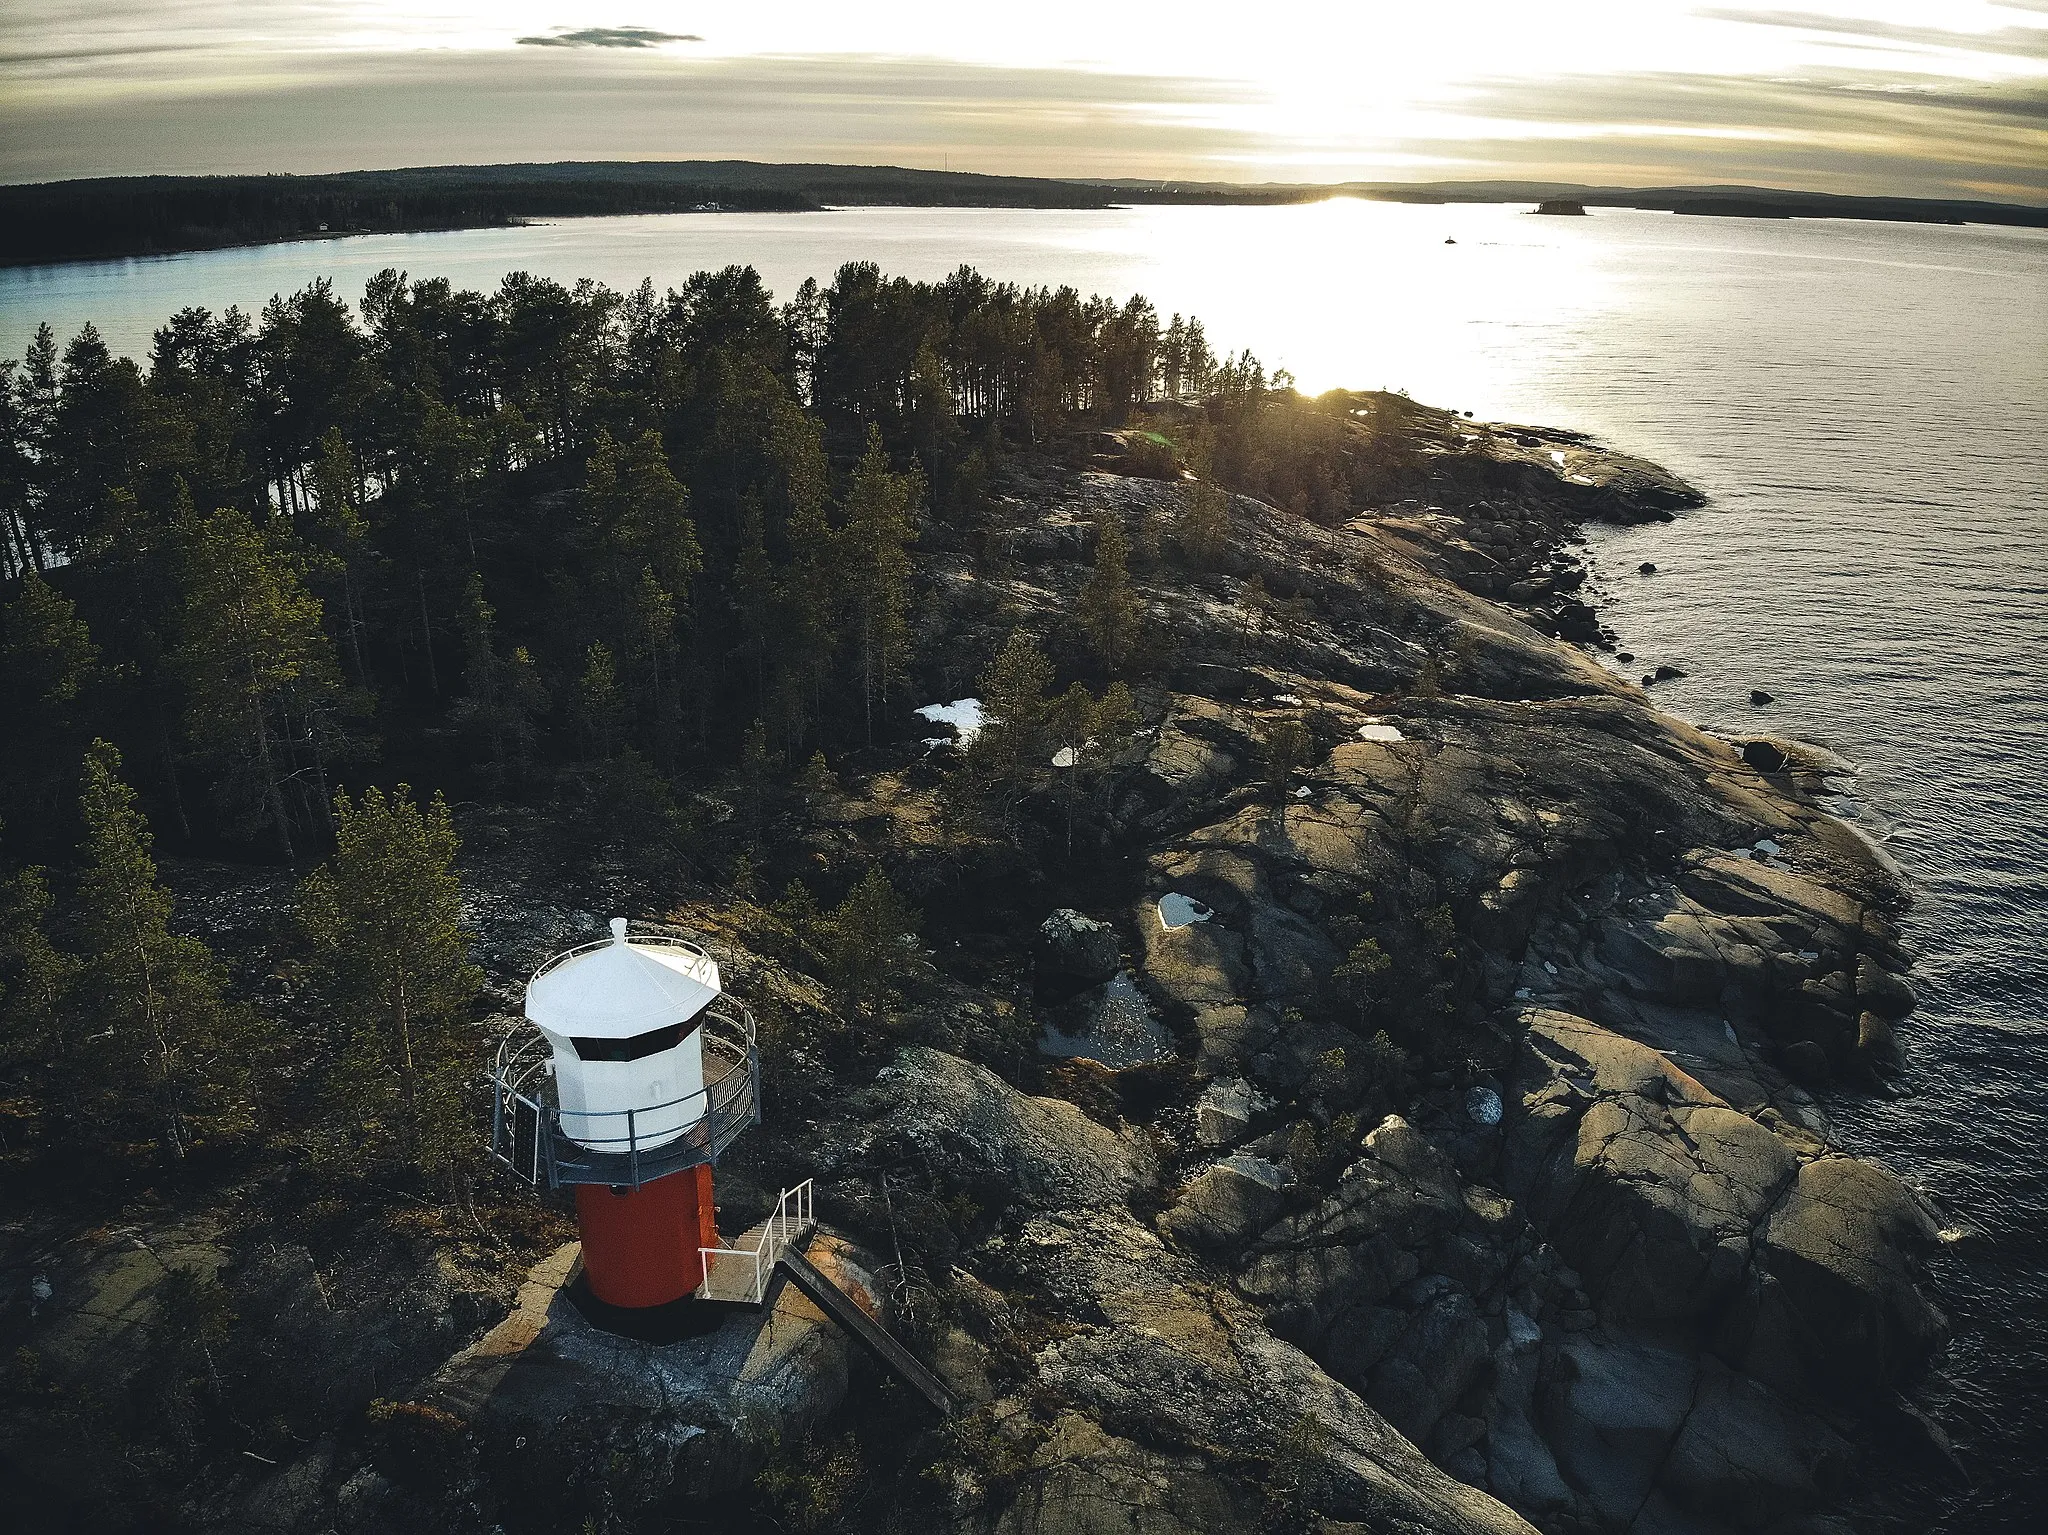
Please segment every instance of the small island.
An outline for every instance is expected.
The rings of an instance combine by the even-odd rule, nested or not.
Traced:
[[[1920,1267],[1940,1227],[1915,1191],[1836,1140],[1823,1101],[1891,1074],[1913,997],[1895,871],[1822,801],[1829,756],[1772,736],[1715,737],[1669,716],[1616,672],[1575,537],[1584,523],[1670,520],[1702,499],[1682,481],[1567,430],[1482,423],[1384,391],[1302,395],[1151,308],[956,274],[934,285],[854,264],[778,306],[748,267],[624,293],[515,274],[492,294],[380,273],[357,315],[324,281],[249,316],[179,312],[141,369],[97,337],[38,337],[23,373],[55,380],[51,427],[4,522],[17,569],[0,610],[0,701],[14,731],[0,783],[0,1166],[16,1199],[0,1240],[0,1448],[41,1528],[133,1529],[168,1507],[209,1533],[649,1531],[715,1513],[731,1528],[1058,1535],[1069,1507],[1147,1510],[1157,1530],[1397,1529],[1431,1535],[1630,1528],[1648,1505],[1700,1535],[1748,1535],[1782,1510],[1816,1514],[1946,1442],[1905,1400],[1946,1332]],[[593,1250],[478,1080],[531,1013],[534,967],[600,934],[611,912],[648,922],[744,995],[751,1132],[721,1148],[707,1253],[735,1253],[802,1189],[806,1261],[867,1304],[939,1388],[894,1392],[824,1314],[780,1290],[660,1339],[605,1327],[575,1300]]]
[[[1540,202],[1532,213],[1541,216],[1571,216],[1582,217],[1587,216],[1587,209],[1583,202],[1565,199],[1553,199]]]

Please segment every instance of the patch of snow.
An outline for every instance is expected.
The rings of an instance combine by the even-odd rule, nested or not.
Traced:
[[[1170,931],[1184,928],[1198,922],[1208,922],[1213,915],[1212,909],[1176,891],[1161,897],[1156,905],[1162,927]]]
[[[917,708],[914,713],[936,724],[947,724],[954,728],[958,744],[964,746],[971,742],[983,727],[982,701],[975,698],[964,698],[948,703],[934,703]]]
[[[1779,855],[1782,851],[1781,845],[1771,838],[1764,838],[1754,843],[1754,850],[1768,858]]]
[[[1508,1340],[1516,1351],[1525,1351],[1539,1345],[1542,1339],[1542,1331],[1539,1324],[1515,1307],[1509,1306],[1506,1313],[1506,1319]]]
[[[1535,995],[1534,989],[1526,986],[1517,989],[1514,993],[1514,1000],[1521,1001],[1528,1001],[1533,999]]]
[[[1559,974],[1557,968],[1553,962],[1546,960],[1543,963],[1543,967],[1546,973],[1552,976]]]
[[[1056,768],[1069,769],[1075,766],[1077,759],[1076,749],[1071,746],[1064,746],[1054,753],[1051,759],[1051,765]]]
[[[1294,797],[1298,800],[1306,800],[1311,796],[1312,790],[1307,786],[1301,786],[1294,791]]]
[[[1565,464],[1565,455],[1562,451],[1556,450],[1550,450],[1550,456],[1554,464],[1561,467]]]
[[[1465,1105],[1468,1116],[1477,1124],[1490,1126],[1499,1124],[1503,1114],[1502,1099],[1493,1088],[1482,1086],[1476,1086],[1467,1093]]]
[[[1810,965],[1818,962],[1821,956],[1818,951],[1797,951],[1797,958],[1804,964]]]
[[[1358,735],[1362,740],[1385,743],[1397,743],[1406,739],[1397,726],[1375,720],[1362,725],[1358,729]]]

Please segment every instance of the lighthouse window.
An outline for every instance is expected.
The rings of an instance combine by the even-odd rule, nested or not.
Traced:
[[[580,1059],[587,1062],[605,1061],[620,1062],[637,1060],[674,1047],[683,1037],[684,1024],[679,1022],[634,1036],[622,1038],[572,1037],[570,1041]]]

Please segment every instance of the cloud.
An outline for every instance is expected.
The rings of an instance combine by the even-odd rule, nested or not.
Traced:
[[[316,171],[431,164],[582,160],[723,159],[913,165],[1032,175],[1302,181],[1516,177],[1626,185],[1734,182],[1845,192],[2048,201],[2048,82],[2030,78],[1978,84],[1943,74],[1841,68],[1789,78],[1662,72],[1497,77],[1469,83],[1403,128],[1299,125],[1247,82],[1067,68],[1021,68],[875,55],[705,57],[585,46],[283,57],[271,78],[184,81],[179,88],[0,90],[0,181],[144,173]]]
[[[1478,121],[1469,136],[1404,141],[1404,148],[1472,175],[1479,166],[1577,168],[1567,179],[1620,185],[1738,183],[1857,193],[2048,202],[2048,86],[2016,83],[1971,87],[1944,77],[1841,70],[1794,78],[1736,77],[1654,72],[1617,76],[1493,80],[1465,101],[1461,109]]]
[[[2048,28],[2010,26],[1987,32],[1961,32],[1938,27],[1918,26],[1866,18],[1845,17],[1797,11],[1708,8],[1697,13],[1705,17],[1740,24],[1807,31],[1829,36],[1873,39],[1914,48],[1961,51],[2029,61],[2048,59]],[[2025,10],[2048,9],[2048,3],[2018,5]]]
[[[507,50],[326,57],[296,62],[289,77],[262,84],[110,98],[102,94],[30,101],[0,91],[0,182],[88,175],[301,172],[441,164],[702,158],[905,165],[1016,174],[1207,177],[1249,160],[1267,141],[1232,115],[1264,99],[1242,84],[1055,68],[999,68],[931,59],[833,55],[690,59],[673,68],[623,68],[632,55]]]
[[[702,37],[692,34],[673,34],[642,27],[594,27],[575,30],[557,29],[551,34],[519,37],[516,41],[519,45],[561,48],[609,48],[644,49],[677,42],[702,42]]]

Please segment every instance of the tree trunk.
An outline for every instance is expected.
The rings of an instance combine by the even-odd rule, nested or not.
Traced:
[[[433,651],[433,642],[429,612],[424,584],[424,570],[416,570],[416,585],[419,597],[423,639],[430,689],[434,698],[438,701],[441,691],[438,681],[438,674]]]

